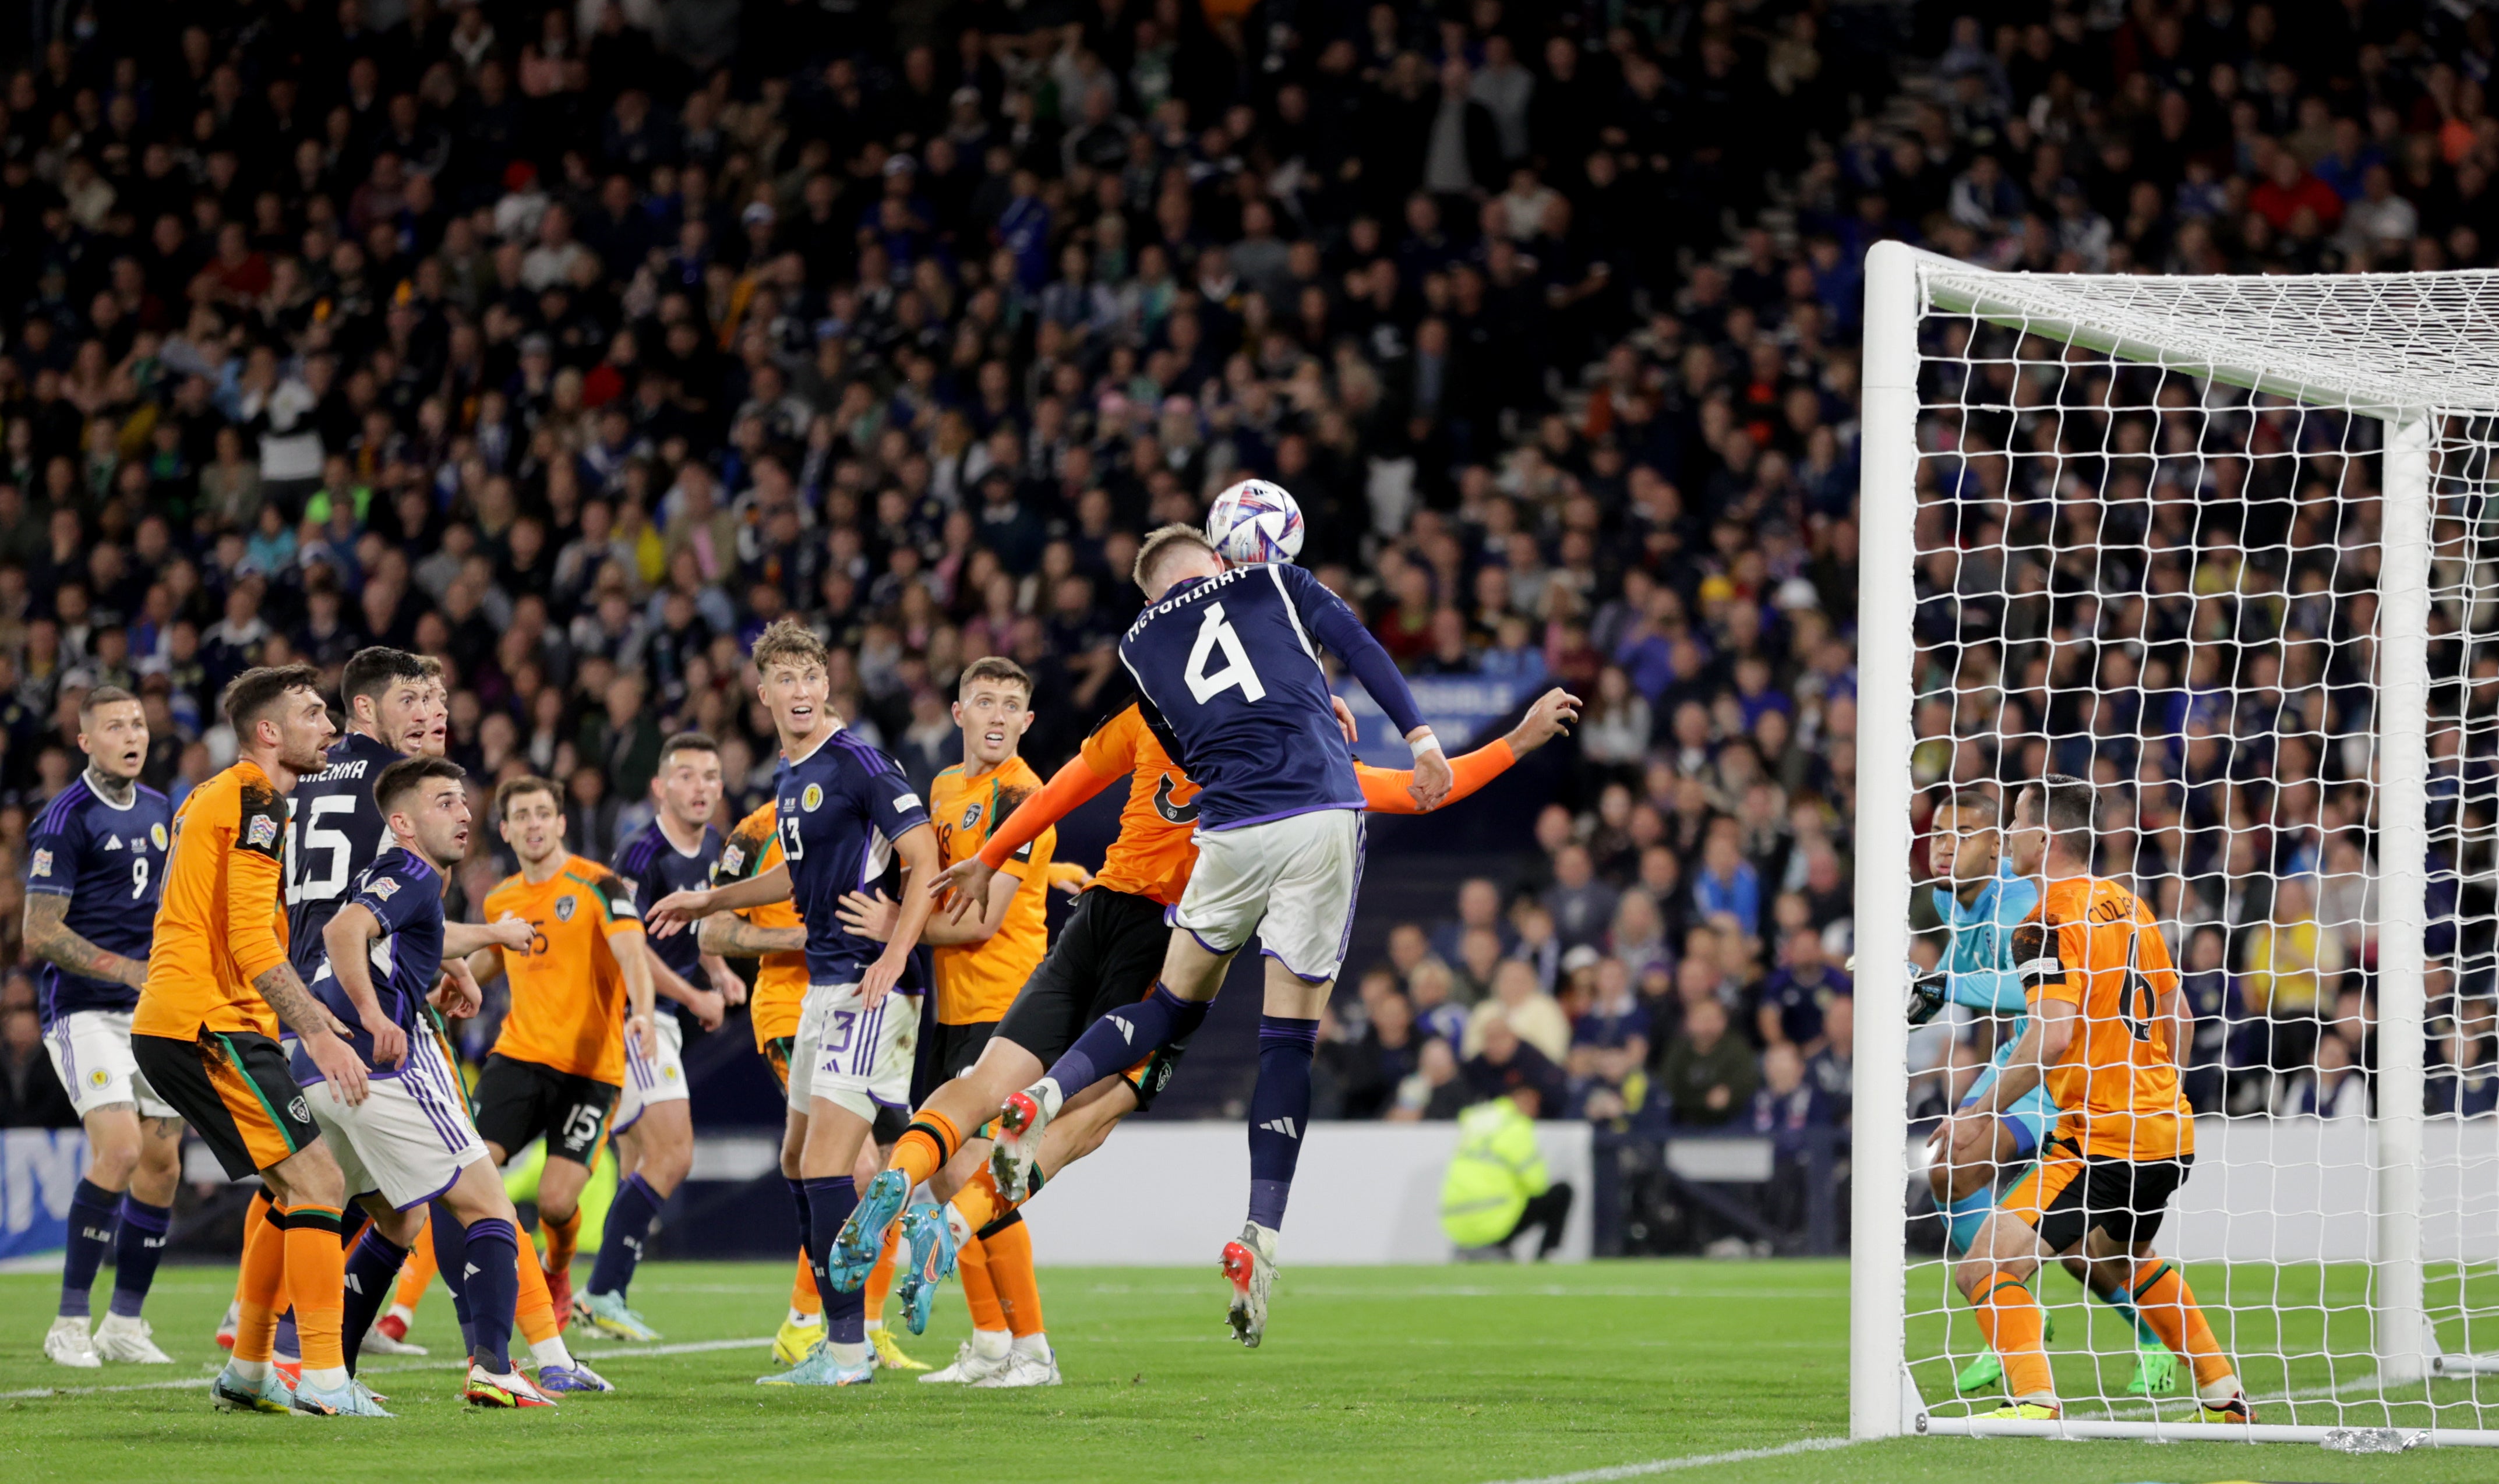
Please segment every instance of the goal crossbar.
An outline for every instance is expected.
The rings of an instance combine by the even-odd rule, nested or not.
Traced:
[[[1976,318],[2128,361],[2191,369],[2194,374],[2292,401],[2340,406],[2383,418],[2432,407],[2457,411],[2499,411],[2499,270],[2348,275],[2320,278],[2252,275],[2143,276],[2015,274],[1993,271],[1899,244],[1883,244],[1907,256],[1927,307]],[[2353,357],[2350,345],[2358,335],[2371,336],[2367,360]],[[2249,333],[2254,322],[2268,326],[2260,337]],[[2123,286],[2125,298],[2114,302],[2108,290]]]

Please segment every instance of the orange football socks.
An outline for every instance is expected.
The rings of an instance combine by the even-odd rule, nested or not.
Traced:
[[[1041,1334],[1044,1326],[1028,1226],[1021,1219],[1012,1219],[1001,1229],[968,1245],[985,1250],[990,1279],[1011,1333],[1019,1338]]]
[[[546,1240],[546,1249],[543,1266],[547,1274],[568,1274],[576,1251],[582,1217],[577,1206],[568,1218],[561,1222],[549,1218],[541,1210],[538,1225]]]
[[[1989,1274],[1972,1306],[1980,1329],[2003,1364],[2007,1393],[2017,1401],[2054,1401],[2053,1375],[2044,1345],[2044,1315],[2024,1279],[2000,1270]]]
[[[246,1242],[239,1274],[236,1302],[240,1307],[234,1356],[237,1361],[266,1363],[272,1359],[277,1319],[284,1306],[286,1247],[284,1219],[264,1197],[255,1197],[246,1218]]]
[[[2218,1342],[2179,1268],[2164,1259],[2138,1258],[2127,1284],[2137,1311],[2174,1352],[2191,1360],[2200,1391],[2236,1380],[2234,1367]]]
[[[961,1145],[961,1133],[950,1117],[933,1110],[925,1109],[915,1113],[911,1123],[894,1145],[887,1168],[903,1171],[915,1187],[932,1178]]]
[[[980,1242],[965,1242],[957,1254],[957,1273],[975,1330],[993,1334],[1007,1331],[1008,1323],[993,1278],[988,1254]]]
[[[302,1360],[307,1372],[343,1371],[342,1308],[345,1256],[343,1246],[344,1216],[338,1209],[308,1205],[290,1207],[285,1214],[284,1256],[287,1292],[293,1300]]]

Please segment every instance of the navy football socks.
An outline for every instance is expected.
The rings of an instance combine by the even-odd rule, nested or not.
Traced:
[[[1051,1068],[1047,1076],[1058,1084],[1062,1097],[1072,1099],[1103,1078],[1117,1074],[1162,1048],[1186,1040],[1205,1019],[1212,1002],[1182,1000],[1157,982],[1149,995],[1134,1006],[1108,1013],[1093,1023]]]
[[[151,1205],[125,1193],[119,1206],[119,1223],[114,1243],[115,1278],[109,1311],[115,1316],[134,1317],[140,1315],[169,1238],[171,1207]]]
[[[1312,1071],[1319,1020],[1262,1016],[1259,1024],[1259,1071],[1250,1106],[1249,1142],[1251,1178],[1248,1220],[1270,1230],[1281,1229],[1312,1106]]]
[[[665,1201],[637,1172],[619,1188],[606,1216],[601,1243],[588,1287],[588,1293],[624,1295],[629,1288],[650,1232]]]
[[[113,1245],[120,1196],[81,1178],[74,1188],[67,1222],[68,1242],[63,1271],[59,1316],[82,1318],[90,1316],[90,1290],[107,1250]]]

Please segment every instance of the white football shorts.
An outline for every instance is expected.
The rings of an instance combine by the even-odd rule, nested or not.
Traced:
[[[469,1165],[488,1157],[486,1147],[473,1127],[457,1074],[437,1036],[422,1025],[408,1035],[408,1059],[399,1071],[371,1073],[366,1101],[350,1108],[332,1091],[298,1047],[294,1058],[306,1101],[342,1173],[349,1198],[377,1192],[398,1210],[409,1210],[449,1190]]]
[[[81,1119],[94,1111],[116,1104],[135,1103],[139,1115],[157,1118],[179,1118],[178,1111],[157,1097],[138,1069],[131,1048],[131,1011],[81,1010],[60,1016],[45,1033],[46,1046],[57,1076]]]
[[[1225,954],[1241,948],[1254,932],[1261,938],[1262,952],[1307,982],[1316,984],[1336,979],[1347,950],[1364,859],[1366,826],[1360,812],[1329,808],[1224,830],[1200,830],[1195,837],[1199,855],[1180,904],[1167,913],[1167,920],[1189,931],[1209,951]]]
[[[820,1097],[872,1122],[878,1105],[907,1112],[922,1009],[920,995],[891,991],[872,1009],[862,1007],[860,984],[812,984],[806,993],[789,1064],[789,1107],[803,1113]]]
[[[626,1076],[610,1129],[612,1134],[621,1134],[631,1129],[650,1104],[689,1100],[689,1089],[682,1057],[683,1027],[678,1016],[664,1009],[654,1015],[655,1056],[645,1059],[639,1052],[637,1039],[629,1034],[625,1037]]]

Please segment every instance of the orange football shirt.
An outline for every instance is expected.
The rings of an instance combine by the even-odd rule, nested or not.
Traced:
[[[1001,870],[1020,882],[999,926],[984,943],[935,947],[936,1016],[942,1025],[975,1024],[999,1020],[1041,961],[1047,950],[1046,898],[1056,833],[1054,826],[1013,852]],[[1041,778],[1023,758],[1015,756],[978,778],[967,777],[961,764],[942,771],[931,784],[928,814],[938,832],[943,865],[950,866],[977,855],[1004,819],[1043,786]]]
[[[805,955],[803,951],[762,954],[749,999],[750,1017],[759,1051],[771,1040],[795,1036],[808,982]],[[724,886],[767,873],[783,863],[775,802],[768,799],[735,825],[711,871],[714,886]],[[798,928],[804,925],[793,903],[784,901],[746,910],[736,915],[756,926],[767,928]]]
[[[536,931],[529,951],[502,950],[512,1003],[492,1049],[499,1054],[621,1087],[625,1070],[623,1035],[627,991],[617,953],[640,951],[642,928],[630,889],[606,867],[573,855],[553,878],[535,886],[519,873],[499,884],[484,901],[483,916],[490,923],[510,913],[529,920]]]
[[[2034,1008],[2045,999],[2078,1006],[2078,1030],[2060,1061],[2046,1070],[2047,1094],[2063,1112],[2056,1135],[2089,1156],[2142,1161],[2168,1159],[2193,1153],[2193,1122],[2177,1075],[2169,1026],[2158,1014],[2158,1004],[2179,983],[2167,947],[2151,913],[2133,893],[2106,879],[2080,877],[2051,882],[2030,920],[2046,929],[2022,972]],[[2027,946],[2024,934],[2017,936],[2017,952]]]
[[[285,799],[258,764],[239,760],[191,791],[174,817],[165,879],[146,978],[131,1026],[133,1033],[192,1041],[204,1030],[278,1035],[281,1022],[254,986],[255,978],[287,961],[289,928],[284,897]]]

